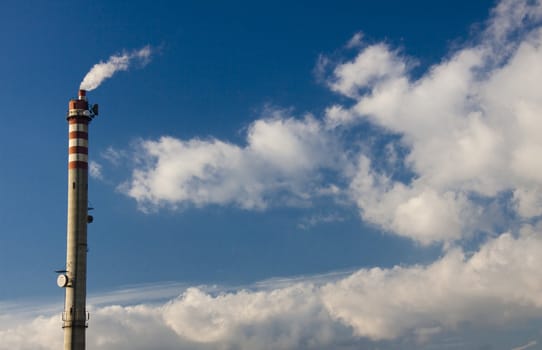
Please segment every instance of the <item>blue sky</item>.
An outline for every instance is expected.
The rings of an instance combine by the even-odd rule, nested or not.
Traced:
[[[542,94],[537,89],[542,75],[542,5],[537,1],[504,1],[324,2],[151,2],[5,2],[0,17],[0,103],[3,123],[0,132],[0,336],[7,340],[0,349],[55,348],[62,339],[59,318],[64,293],[56,285],[54,272],[65,264],[67,151],[67,104],[92,66],[122,56],[130,63],[87,94],[91,103],[100,103],[100,114],[90,125],[91,178],[88,192],[95,220],[89,227],[88,288],[93,319],[87,336],[93,349],[147,348],[153,339],[161,339],[163,349],[395,349],[536,349],[541,341],[542,285],[534,273],[540,269],[542,186],[539,137]],[[127,59],[142,49],[150,50],[147,60]],[[26,329],[37,335],[29,340],[19,336]]]

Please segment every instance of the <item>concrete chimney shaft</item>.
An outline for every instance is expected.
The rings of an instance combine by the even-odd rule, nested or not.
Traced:
[[[85,335],[88,324],[89,315],[86,309],[87,237],[88,209],[88,128],[93,116],[89,108],[85,90],[79,90],[78,99],[69,100],[69,109],[67,118],[69,130],[68,165],[68,193],[66,273],[58,277],[58,284],[65,289],[65,304],[62,316],[64,333],[64,350],[84,350],[86,345]]]

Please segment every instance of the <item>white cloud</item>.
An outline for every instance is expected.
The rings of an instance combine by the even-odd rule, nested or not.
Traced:
[[[513,196],[515,208],[519,215],[525,218],[529,218],[538,216],[542,215],[542,189],[538,186],[531,188],[519,187],[513,192]]]
[[[347,48],[353,48],[360,47],[362,44],[363,37],[363,33],[361,32],[356,32],[348,42],[346,45]]]
[[[354,59],[338,65],[329,81],[331,89],[353,99],[353,106],[335,104],[325,111],[326,125],[330,128],[354,129],[357,122],[366,120],[392,134],[399,135],[409,153],[401,161],[414,175],[412,179],[391,181],[386,173],[378,174],[370,165],[370,160],[353,175],[350,187],[364,219],[377,224],[388,230],[426,244],[437,241],[458,239],[476,229],[476,216],[481,213],[476,207],[475,197],[493,198],[504,192],[513,192],[512,205],[523,218],[531,218],[542,214],[539,205],[542,201],[542,140],[542,118],[542,90],[538,86],[542,78],[542,5],[537,1],[501,1],[492,14],[487,28],[477,43],[457,50],[448,58],[433,66],[414,81],[409,75],[409,61],[384,43],[364,47]]]
[[[209,292],[201,288],[187,288],[180,296],[165,303],[140,304],[131,306],[91,306],[91,321],[88,333],[88,347],[99,350],[155,348],[158,343],[161,349],[311,349],[356,349],[360,348],[403,349],[419,349],[434,342],[439,343],[453,334],[459,336],[475,327],[490,329],[496,334],[522,322],[539,322],[542,309],[542,281],[536,277],[542,265],[542,235],[539,230],[527,226],[518,238],[506,233],[486,242],[476,253],[468,256],[459,249],[451,249],[443,257],[428,265],[398,266],[387,269],[383,268],[363,269],[347,275],[338,274],[334,277],[310,278],[265,283],[263,288],[256,287]],[[19,319],[16,314],[0,330],[0,350],[51,349],[59,348],[62,337],[60,316]],[[167,285],[165,295],[169,294],[171,285]],[[144,288],[143,295],[148,294],[149,288]],[[518,334],[518,343],[525,334]]]
[[[89,173],[91,177],[98,179],[103,179],[102,168],[101,164],[98,163],[94,161],[90,161],[89,164]]]
[[[524,350],[532,347],[537,345],[539,343],[536,341],[530,341],[530,342],[522,346],[511,349],[514,350]]]
[[[6,350],[10,349],[17,350],[42,350],[57,349],[61,348],[63,339],[62,335],[62,331],[59,327],[59,321],[57,318],[39,316],[33,319],[21,321],[13,317],[13,322],[7,327],[0,330],[0,350]]]
[[[109,146],[105,151],[100,154],[100,156],[108,161],[113,165],[116,166],[120,165],[121,161],[128,159],[128,155],[126,151],[117,149],[111,146]]]
[[[488,23],[485,35],[497,43],[506,46],[506,42],[510,40],[510,36],[522,30],[526,24],[539,21],[542,17],[542,7],[539,0],[532,1],[526,0],[501,0],[492,11],[492,15]]]
[[[326,120],[326,124],[328,128],[334,128],[341,125],[347,125],[352,123],[356,121],[357,116],[347,109],[340,105],[333,105],[330,107],[326,108],[325,112]]]
[[[542,304],[539,292],[542,284],[532,279],[532,275],[542,261],[531,260],[541,243],[540,236],[531,236],[514,239],[510,234],[505,234],[485,244],[473,257],[467,258],[460,250],[451,250],[441,259],[425,267],[396,267],[389,270],[376,268],[368,271],[362,271],[328,287],[329,297],[325,299],[334,315],[353,327],[357,334],[376,338],[392,338],[404,333],[411,329],[434,327],[452,328],[467,320],[475,324],[487,322],[495,325],[512,321],[518,318],[534,316]]]
[[[301,222],[298,224],[298,228],[305,230],[309,229],[320,224],[325,223],[340,222],[346,220],[341,214],[335,213],[328,213],[326,214],[321,214],[313,215],[302,218]]]
[[[359,95],[359,90],[374,84],[389,80],[402,75],[406,68],[405,62],[399,58],[396,52],[392,52],[386,44],[375,44],[366,48],[351,62],[344,63],[336,67],[334,71],[334,80],[329,84],[332,90],[350,97],[355,97]]]
[[[468,228],[477,211],[474,205],[462,194],[449,191],[440,192],[426,185],[420,181],[414,181],[409,185],[394,181],[381,174],[376,174],[371,168],[370,160],[363,156],[359,159],[357,172],[351,183],[350,192],[361,211],[362,217],[367,221],[378,224],[388,231],[411,238],[425,245],[440,241],[453,241],[461,237]]]
[[[279,193],[304,201],[310,198],[312,189],[317,183],[315,175],[321,167],[333,168],[335,161],[329,154],[334,151],[335,146],[330,136],[324,133],[321,123],[310,116],[300,120],[285,116],[276,110],[271,118],[257,120],[249,127],[246,146],[242,147],[215,139],[207,140],[194,139],[185,141],[169,137],[163,137],[156,141],[141,141],[139,154],[141,166],[134,170],[131,182],[124,185],[123,190],[138,201],[143,208],[154,208],[165,205],[174,207],[188,202],[197,206],[211,204],[234,204],[246,209],[264,209],[269,203],[269,199]]]
[[[297,349],[306,342],[305,348],[311,343],[317,348],[328,343],[334,337],[333,322],[323,308],[316,290],[310,285],[298,284],[293,286],[266,292],[242,290],[238,292],[212,296],[195,289],[189,289],[180,298],[165,307],[165,322],[180,336],[199,343],[220,343],[225,341],[238,346],[243,349]]]
[[[245,146],[218,140],[180,140],[169,137],[141,142],[141,160],[122,189],[137,201],[144,210],[187,205],[236,205],[242,208],[262,210],[272,203],[304,205],[333,185],[337,197],[347,194],[359,208],[362,218],[388,231],[414,240],[424,245],[440,242],[453,242],[475,233],[482,227],[491,227],[491,220],[505,220],[510,218],[491,218],[483,203],[511,194],[501,205],[515,210],[520,219],[529,220],[542,214],[542,137],[542,90],[538,87],[542,78],[542,6],[539,1],[504,0],[495,8],[480,35],[467,45],[458,48],[414,79],[410,74],[413,60],[383,42],[364,46],[359,32],[351,40],[360,51],[353,59],[335,65],[327,82],[331,90],[349,98],[350,104],[335,103],[326,108],[323,122],[311,116],[297,120],[284,111],[271,111],[249,127]],[[333,64],[326,56],[320,56],[316,71],[321,74]],[[385,139],[386,150],[372,153],[371,142]],[[363,134],[368,122],[374,129],[369,138],[354,139],[353,135]],[[401,154],[390,146],[389,135],[400,138]]]

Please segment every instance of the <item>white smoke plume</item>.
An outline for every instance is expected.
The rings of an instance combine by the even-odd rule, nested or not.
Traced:
[[[152,51],[151,47],[148,45],[140,49],[129,52],[124,52],[121,54],[113,55],[105,62],[102,61],[94,65],[86,75],[80,85],[80,89],[90,91],[95,89],[106,79],[111,77],[118,71],[127,71],[131,65],[135,63],[138,63],[143,66],[150,62]]]

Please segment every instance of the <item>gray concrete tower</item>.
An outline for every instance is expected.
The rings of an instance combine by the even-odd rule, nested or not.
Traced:
[[[69,127],[68,170],[68,200],[67,223],[67,246],[66,269],[58,276],[57,284],[65,290],[65,307],[62,315],[64,334],[64,350],[85,350],[85,335],[89,317],[86,307],[87,242],[87,223],[92,222],[92,217],[88,215],[88,127],[92,119],[97,113],[97,104],[90,110],[85,90],[79,90],[78,98],[69,101],[69,109],[67,119]]]

